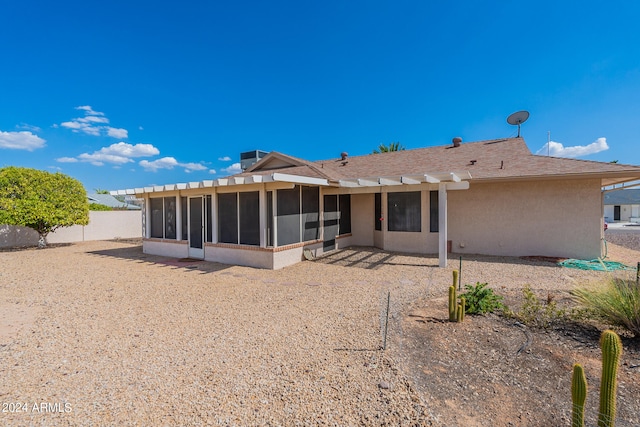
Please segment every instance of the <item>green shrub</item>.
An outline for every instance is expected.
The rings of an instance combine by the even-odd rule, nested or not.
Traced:
[[[106,205],[101,204],[97,203],[90,203],[89,206],[89,210],[92,211],[109,211],[113,210],[112,208]]]
[[[469,284],[465,285],[465,292],[459,296],[465,299],[466,314],[479,314],[492,313],[496,311],[504,311],[506,307],[503,302],[503,297],[494,293],[493,289],[487,287],[489,283],[483,283],[477,282],[475,286]]]
[[[524,302],[519,311],[513,314],[516,318],[526,325],[535,327],[548,328],[554,323],[568,318],[566,311],[558,307],[556,302],[551,294],[548,294],[546,301],[542,301],[534,294],[529,285],[526,285],[523,289]]]
[[[604,285],[597,288],[581,288],[577,289],[572,292],[574,298],[577,302],[597,315],[612,325],[622,326],[632,332],[636,337],[640,337],[640,288],[635,280],[628,280],[615,278],[611,278]]]

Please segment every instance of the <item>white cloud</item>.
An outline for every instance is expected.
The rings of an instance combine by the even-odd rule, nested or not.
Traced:
[[[539,155],[546,155],[548,152],[550,156],[560,157],[567,157],[571,158],[580,157],[604,151],[610,149],[605,139],[607,138],[601,137],[589,145],[565,147],[562,143],[551,141],[535,153]]]
[[[212,174],[216,174],[218,172],[214,169],[212,169],[208,171],[210,172],[208,173]]]
[[[122,139],[128,138],[128,131],[125,129],[119,128],[107,127],[107,135],[115,138]]]
[[[128,130],[121,128],[116,128],[105,125],[109,124],[109,120],[104,114],[104,113],[93,110],[91,106],[80,106],[75,108],[78,110],[84,111],[85,116],[72,119],[62,123],[59,125],[65,128],[70,129],[74,132],[79,133],[81,132],[89,135],[96,136],[106,135],[114,138],[123,139],[128,137]]]
[[[218,158],[219,161],[230,161],[232,160],[229,156],[226,156]]]
[[[73,163],[78,162],[78,159],[77,159],[73,157],[63,157],[55,159],[57,162],[66,163]]]
[[[159,169],[172,169],[179,164],[176,159],[172,157],[166,157],[152,161],[143,160],[138,163],[142,166],[146,170],[155,172]]]
[[[91,106],[77,106],[79,107],[75,107],[75,109],[85,111],[85,114],[90,115],[97,115],[102,116],[105,114],[103,113],[94,111]]]
[[[108,147],[103,147],[100,151],[101,153],[118,155],[126,157],[149,157],[157,155],[161,152],[151,144],[136,144],[134,145],[123,142],[119,142],[111,145]]]
[[[85,116],[87,117],[74,119],[78,121],[78,122],[87,123],[109,123],[109,121],[106,117],[100,116]]]
[[[89,162],[97,166],[101,166],[105,163],[109,163],[117,165],[133,162],[132,158],[139,157],[151,157],[160,153],[157,148],[150,144],[138,144],[134,145],[123,142],[119,142],[103,148],[93,153],[83,153],[78,156],[77,159],[84,162]],[[70,158],[65,158],[68,163]]]
[[[181,167],[184,167],[186,172],[197,171],[207,170],[208,168],[205,166],[199,163],[187,163],[183,164],[180,164]]]
[[[200,171],[205,170],[208,168],[200,163],[181,163],[177,161],[174,157],[166,157],[151,161],[143,160],[138,163],[147,171],[155,172],[160,169],[173,169],[175,166],[184,168],[185,172],[189,173],[193,171]]]
[[[240,163],[233,163],[232,165],[226,168],[223,168],[222,171],[231,175],[234,174],[236,174],[242,172],[241,165]]]
[[[16,129],[24,130],[33,132],[37,132],[41,131],[41,128],[37,126],[30,125],[25,123],[21,123],[18,125],[16,125]]]
[[[0,148],[15,149],[20,149],[30,151],[44,147],[46,141],[29,131],[11,132],[6,132],[0,131]]]

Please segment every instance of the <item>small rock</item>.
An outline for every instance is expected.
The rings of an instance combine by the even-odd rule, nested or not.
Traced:
[[[390,384],[388,383],[389,382],[383,381],[379,383],[378,386],[381,389],[385,389],[385,390],[390,388]]]

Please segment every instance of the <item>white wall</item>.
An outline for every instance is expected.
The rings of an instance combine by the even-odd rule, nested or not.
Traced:
[[[120,238],[142,238],[142,211],[89,211],[89,223],[86,227],[78,225],[59,229],[47,236],[47,243],[67,243],[96,240],[106,240]],[[0,247],[19,247],[36,246],[38,242],[38,233],[29,228],[4,225],[0,225]]]

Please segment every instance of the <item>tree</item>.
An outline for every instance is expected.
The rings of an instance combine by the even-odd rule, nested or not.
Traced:
[[[59,228],[75,225],[87,225],[89,221],[88,210],[88,202],[86,192],[81,183],[75,179],[61,173],[51,173],[35,169],[16,167],[0,168],[0,224],[4,224],[29,227],[35,230],[40,236],[38,244],[39,249],[45,247],[47,235]]]
[[[401,151],[405,150],[405,147],[400,144],[400,142],[392,142],[388,145],[386,145],[381,143],[378,147],[377,149],[373,150],[373,154],[385,153],[386,152]]]

